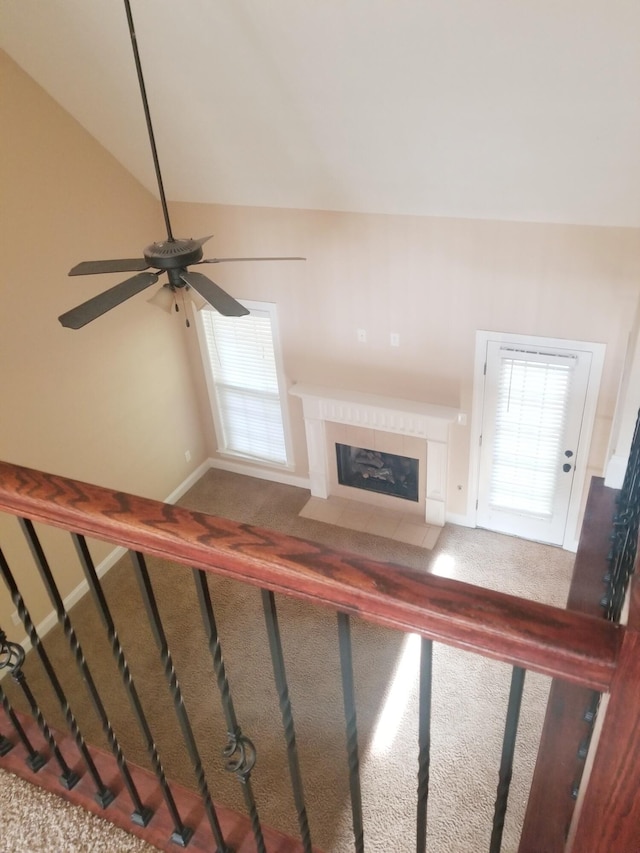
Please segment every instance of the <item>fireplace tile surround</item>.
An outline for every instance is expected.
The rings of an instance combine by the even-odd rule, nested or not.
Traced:
[[[335,443],[344,443],[419,459],[419,500],[413,511],[418,517],[409,520],[428,526],[442,527],[445,522],[447,490],[447,469],[450,425],[456,421],[459,412],[455,408],[299,383],[289,390],[302,401],[309,462],[309,471],[312,499],[346,498],[393,512],[397,510],[407,511],[407,500],[338,485]]]

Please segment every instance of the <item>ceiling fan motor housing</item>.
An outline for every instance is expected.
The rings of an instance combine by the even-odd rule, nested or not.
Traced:
[[[153,243],[144,249],[144,258],[150,266],[158,269],[167,270],[184,268],[193,263],[199,262],[203,256],[202,242],[191,239],[176,239]]]

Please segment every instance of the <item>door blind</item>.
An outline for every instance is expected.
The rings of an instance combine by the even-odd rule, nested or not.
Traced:
[[[241,318],[223,316],[214,311],[205,310],[201,313],[218,412],[223,434],[219,439],[225,450],[245,456],[286,464],[286,449],[271,320],[268,312],[259,310]]]
[[[543,517],[551,517],[563,446],[572,370],[576,358],[560,356],[551,357],[553,362],[538,360],[533,355],[517,357],[502,356],[498,384],[498,395],[494,442],[494,456],[489,492],[489,503],[492,507]]]

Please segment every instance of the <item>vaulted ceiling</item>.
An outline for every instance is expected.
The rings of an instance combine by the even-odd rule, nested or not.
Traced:
[[[131,0],[153,122],[168,199],[178,201],[640,227],[640,2],[636,0]],[[0,7],[0,46],[152,192],[155,180],[122,0],[2,0]]]

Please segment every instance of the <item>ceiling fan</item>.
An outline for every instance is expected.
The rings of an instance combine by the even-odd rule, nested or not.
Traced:
[[[151,244],[144,249],[142,258],[90,261],[79,263],[70,270],[69,276],[122,272],[137,272],[134,276],[125,280],[61,315],[58,319],[64,327],[79,329],[155,283],[163,272],[167,273],[168,281],[164,286],[173,294],[180,290],[191,288],[220,313],[226,316],[243,316],[250,312],[204,274],[187,269],[192,265],[221,263],[239,261],[257,261],[306,260],[300,257],[203,258],[203,246],[210,236],[195,239],[174,238],[171,226],[144,81],[132,14],[129,0],[124,1],[140,92],[143,104],[157,183],[167,234],[166,239]]]

